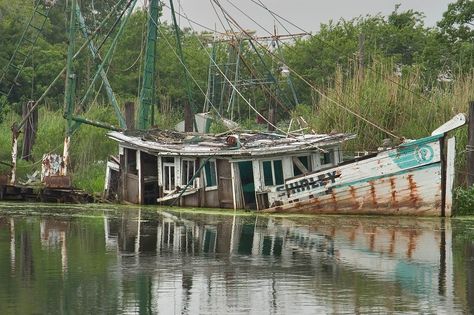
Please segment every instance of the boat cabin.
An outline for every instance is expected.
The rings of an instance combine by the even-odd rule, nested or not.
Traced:
[[[281,204],[286,199],[285,180],[337,165],[342,159],[341,143],[356,136],[349,134],[331,134],[283,135],[272,133],[251,133],[208,135],[156,130],[151,130],[144,132],[135,131],[125,132],[110,132],[108,136],[119,143],[119,157],[108,161],[105,189],[105,193],[108,198],[136,204],[175,204],[188,207],[251,209],[264,209]]]

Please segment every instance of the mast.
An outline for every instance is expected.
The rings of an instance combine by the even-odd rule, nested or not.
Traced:
[[[140,95],[139,103],[138,124],[137,122],[138,129],[145,130],[154,124],[154,105],[156,100],[155,93],[155,69],[156,55],[157,33],[159,10],[159,0],[150,0],[148,21],[147,38],[145,54],[143,80],[143,84]]]
[[[72,118],[75,98],[76,77],[73,60],[75,51],[76,29],[77,29],[76,20],[77,0],[72,0],[69,30],[69,41],[67,58],[65,92],[65,117],[67,121],[66,126],[66,133],[64,141],[63,158],[64,166],[61,175],[67,175],[67,170],[69,162],[69,155],[70,139],[73,132],[73,122]]]

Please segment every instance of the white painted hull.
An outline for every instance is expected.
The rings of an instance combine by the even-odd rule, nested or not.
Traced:
[[[444,138],[440,136],[433,136],[405,144],[393,149],[381,152],[373,157],[305,175],[289,179],[269,197],[271,208],[263,211],[270,212],[311,213],[366,214],[415,215],[420,216],[440,216],[444,214],[445,195],[443,173],[444,162],[441,157],[441,142]]]

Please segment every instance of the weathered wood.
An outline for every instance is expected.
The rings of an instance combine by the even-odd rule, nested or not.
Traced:
[[[304,165],[299,159],[298,157],[292,157],[292,161],[294,164],[299,170],[302,174],[308,173],[308,170]]]
[[[33,146],[35,142],[36,135],[38,126],[38,112],[37,108],[34,108],[35,103],[34,101],[30,101],[23,105],[22,111],[22,115],[23,119],[27,118],[24,130],[23,144],[22,151],[22,159],[26,161],[30,161],[32,157],[31,154]],[[27,116],[30,112],[31,110],[31,115]]]
[[[267,129],[269,130],[267,131],[275,131],[276,119],[276,107],[274,103],[272,102],[269,109],[268,120],[269,121]]]
[[[445,194],[444,215],[446,217],[450,217],[452,213],[452,203],[453,197],[452,190],[454,185],[455,171],[455,139],[456,138],[452,137],[447,140],[446,168]]]
[[[184,123],[185,121],[184,127],[184,131],[187,132],[193,132],[193,115],[191,107],[189,103],[187,102],[186,101],[184,108]]]
[[[474,183],[474,101],[469,102],[469,107],[468,130],[468,134],[467,157],[467,174],[468,172],[467,182],[468,186],[472,186]]]
[[[132,130],[135,129],[135,103],[129,101],[125,103],[125,115],[126,125],[128,130]]]

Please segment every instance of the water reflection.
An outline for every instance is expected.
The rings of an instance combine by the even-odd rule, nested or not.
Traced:
[[[474,311],[474,222],[438,219],[333,217],[287,218],[244,216],[224,216],[155,211],[139,209],[107,210],[100,216],[68,211],[50,213],[50,209],[43,209],[40,216],[24,216],[29,211],[13,214],[8,211],[0,212],[0,314],[27,313],[163,313],[167,314],[208,313],[356,313],[414,312],[451,314]]]

